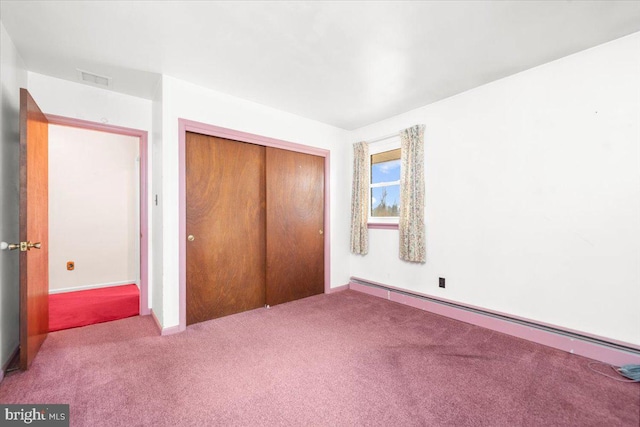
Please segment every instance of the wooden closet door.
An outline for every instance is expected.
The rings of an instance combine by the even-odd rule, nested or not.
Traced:
[[[274,305],[322,293],[324,288],[324,158],[317,156],[267,147],[266,152],[267,218],[267,259],[266,290],[267,304]]]
[[[187,325],[265,306],[265,147],[261,146],[191,133],[187,133],[186,144],[186,196],[187,268],[186,298]]]

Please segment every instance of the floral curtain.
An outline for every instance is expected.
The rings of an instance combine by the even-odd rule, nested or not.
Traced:
[[[354,144],[354,156],[353,169],[352,192],[351,217],[351,252],[355,254],[360,254],[364,255],[368,253],[368,231],[367,226],[368,216],[370,160],[369,156],[368,145],[366,142],[359,142]]]
[[[424,209],[425,205],[424,198],[425,191],[424,172],[424,125],[416,125],[400,132],[401,140],[401,166],[399,234],[399,255],[400,259],[411,262],[426,263],[426,256]]]

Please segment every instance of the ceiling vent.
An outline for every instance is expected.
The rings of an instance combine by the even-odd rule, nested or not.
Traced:
[[[111,87],[112,81],[111,77],[102,76],[92,73],[83,70],[77,69],[79,80],[84,83],[99,87],[106,88]]]

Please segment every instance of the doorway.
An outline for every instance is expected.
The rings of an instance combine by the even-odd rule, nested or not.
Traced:
[[[8,245],[8,249],[19,249],[20,317],[19,332],[20,336],[19,359],[20,369],[27,370],[47,336],[49,331],[48,210],[48,138],[49,124],[54,124],[130,135],[139,137],[140,161],[140,221],[141,225],[140,244],[140,314],[148,314],[148,296],[147,178],[147,133],[143,131],[101,124],[58,116],[44,114],[27,90],[20,88],[20,164],[19,243]]]
[[[86,145],[91,146],[91,138],[102,134],[109,142],[109,137],[119,136],[126,137],[126,144],[136,144],[132,149],[137,152],[134,166],[126,164],[129,174],[135,173],[134,182],[135,189],[130,196],[136,201],[130,206],[137,212],[133,213],[137,219],[133,224],[129,224],[128,237],[134,250],[133,256],[127,258],[135,265],[127,267],[129,271],[135,271],[133,282],[138,285],[140,297],[138,311],[140,315],[150,314],[148,298],[148,256],[149,249],[148,226],[148,196],[147,183],[148,159],[147,132],[139,130],[52,115],[46,115],[50,125],[59,128],[66,128],[70,131],[79,134],[86,134],[87,138]],[[100,288],[106,285],[116,286],[126,283],[110,282],[105,283],[87,283],[88,286],[80,286],[77,290]],[[75,265],[75,260],[65,258],[63,264],[73,263],[65,268],[82,273],[83,264]],[[88,245],[101,245],[99,239],[92,240],[93,233],[86,236]],[[65,265],[57,266],[62,262],[58,259],[54,259],[56,266],[64,269]],[[105,196],[95,193],[95,197]],[[74,289],[62,289],[62,291],[70,291]],[[96,224],[96,229],[100,228],[100,224]],[[92,267],[87,265],[85,271]],[[109,260],[101,259],[108,264]],[[117,256],[112,261],[117,262]],[[81,155],[78,160],[82,161]],[[124,177],[120,177],[121,182]],[[108,179],[104,177],[100,179]]]

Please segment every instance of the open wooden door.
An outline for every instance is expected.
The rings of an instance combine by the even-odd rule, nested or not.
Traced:
[[[49,290],[48,269],[48,122],[45,116],[26,89],[20,89],[20,208],[19,221],[20,259],[20,369],[27,370],[47,336],[49,324],[49,307],[48,294]]]

